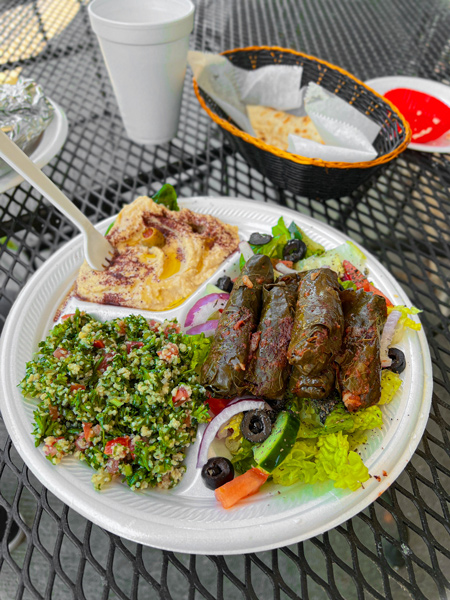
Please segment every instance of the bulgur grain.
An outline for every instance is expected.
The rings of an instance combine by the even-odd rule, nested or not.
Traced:
[[[185,336],[176,322],[148,323],[143,316],[132,316],[103,323],[82,312],[77,311],[55,327],[41,344],[36,358],[27,364],[25,377],[20,384],[24,395],[41,399],[34,414],[34,434],[37,446],[43,442],[46,456],[55,464],[68,454],[86,462],[98,472],[91,479],[97,490],[119,475],[133,489],[144,489],[152,485],[166,489],[178,483],[184,472],[185,449],[195,441],[197,423],[208,421],[208,410],[204,403],[205,390],[198,382],[198,371],[209,349],[209,340],[203,336]],[[191,393],[181,405],[174,405],[172,390],[178,390],[182,386]],[[189,418],[192,427],[180,426]]]

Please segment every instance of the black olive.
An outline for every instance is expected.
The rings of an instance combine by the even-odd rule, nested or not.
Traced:
[[[263,245],[268,243],[273,239],[271,235],[269,234],[264,234],[258,233],[254,232],[256,233],[252,233],[249,239],[249,243],[256,246]]]
[[[389,369],[394,372],[398,374],[404,371],[406,366],[405,355],[400,349],[396,348],[390,348],[388,351],[388,356],[392,359],[392,363]]]
[[[283,259],[293,261],[291,262],[296,262],[303,259],[306,254],[307,248],[305,244],[302,240],[296,239],[290,239],[286,244],[283,249]]]
[[[221,276],[217,281],[216,286],[222,290],[229,293],[231,292],[233,287],[233,283],[230,277],[226,276]]]
[[[271,399],[267,400],[266,398],[266,401],[270,406],[272,410],[269,412],[276,414],[285,408],[287,401],[287,399],[283,398],[282,399],[278,399],[274,400]]]
[[[234,468],[231,462],[227,458],[221,457],[213,457],[208,460],[202,469],[201,474],[205,484],[208,488],[214,490],[228,482],[234,478]]]
[[[278,416],[278,412],[274,410],[270,409],[266,411],[270,419],[272,425],[272,427],[275,422]]]
[[[253,443],[259,443],[264,441],[270,434],[272,429],[272,425],[270,417],[265,410],[252,410],[245,413],[240,426],[241,432],[245,439]]]

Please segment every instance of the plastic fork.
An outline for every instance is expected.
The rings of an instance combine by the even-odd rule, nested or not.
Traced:
[[[16,171],[72,222],[77,226],[84,235],[84,251],[87,262],[94,270],[101,271],[107,268],[114,253],[114,248],[108,241],[92,224],[88,219],[62,192],[32,161],[0,128],[0,156]]]

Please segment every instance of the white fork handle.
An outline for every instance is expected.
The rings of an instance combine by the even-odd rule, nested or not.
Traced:
[[[32,161],[0,128],[0,156],[17,172],[36,189],[71,221],[86,235],[90,230],[95,229],[91,222]]]

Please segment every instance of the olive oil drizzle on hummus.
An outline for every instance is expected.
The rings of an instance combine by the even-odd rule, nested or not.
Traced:
[[[147,197],[139,197],[120,212],[107,237],[117,251],[108,269],[103,272],[94,271],[85,262],[80,269],[76,284],[75,295],[81,299],[97,303],[118,305],[149,310],[165,310],[179,304],[196,290],[198,286],[212,275],[220,265],[237,247],[239,242],[237,227],[223,223],[218,219],[209,215],[198,214],[188,209],[173,211]]]

